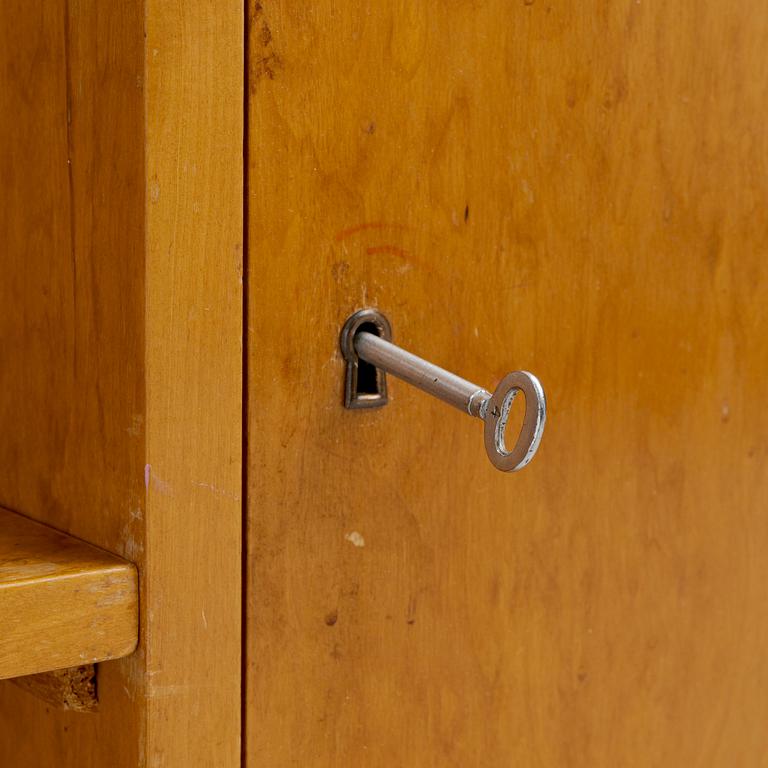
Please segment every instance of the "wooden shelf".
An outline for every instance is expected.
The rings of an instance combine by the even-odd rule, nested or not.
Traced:
[[[102,550],[17,514],[0,508],[0,679],[32,674],[108,660],[127,655],[135,649],[138,636],[138,580],[135,566]]]

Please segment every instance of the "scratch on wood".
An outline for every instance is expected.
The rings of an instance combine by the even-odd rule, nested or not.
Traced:
[[[193,482],[195,486],[209,490],[213,494],[225,497],[230,498],[236,501],[240,501],[240,496],[239,494],[217,486],[211,483],[199,482]]]

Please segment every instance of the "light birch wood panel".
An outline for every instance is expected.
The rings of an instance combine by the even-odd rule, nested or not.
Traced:
[[[146,83],[147,108],[146,151],[147,217],[145,354],[147,411],[146,448],[148,629],[146,653],[148,741],[146,759],[149,766],[234,768],[240,766],[242,566],[242,514],[243,148],[244,11],[241,1],[168,3],[163,0],[147,0]]]
[[[20,767],[238,766],[240,761],[241,471],[243,10],[241,2],[97,2],[93,0],[11,1],[0,5],[0,227],[3,232],[0,290],[0,503],[137,563],[140,575],[141,634],[138,650],[126,659],[99,665],[99,711],[88,716],[54,710],[9,683],[0,684],[0,764]]]
[[[140,1],[111,4],[57,0],[10,0],[0,5],[0,230],[4,233],[0,259],[0,426],[0,504],[122,556],[143,571],[146,555],[144,328],[144,253],[143,40],[144,6]],[[38,768],[42,765],[129,768],[139,766],[147,731],[145,669],[140,653],[102,666],[99,675],[100,712],[92,716],[57,711],[8,682],[0,683],[0,764],[22,768]],[[146,603],[141,602],[143,642],[146,635]]]
[[[0,509],[0,627],[0,679],[15,677],[119,658],[133,652],[138,641],[138,584],[136,566],[81,541],[6,510]]]
[[[262,0],[249,6],[249,547],[247,673],[247,766],[622,768],[751,768],[768,764],[768,515],[768,413],[764,406],[768,360],[768,132],[768,7],[757,3],[505,0],[405,3]],[[391,318],[396,342],[489,388],[514,367],[534,371],[547,389],[550,413],[540,452],[525,471],[508,477],[492,469],[483,453],[480,424],[391,379],[391,403],[377,412],[342,410],[343,365],[337,339],[344,318],[362,306],[378,306]]]

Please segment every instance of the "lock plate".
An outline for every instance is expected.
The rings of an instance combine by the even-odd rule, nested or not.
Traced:
[[[361,359],[357,353],[354,344],[355,336],[360,330],[372,333],[387,341],[392,341],[391,325],[387,318],[376,309],[366,308],[351,315],[344,324],[340,336],[340,345],[346,364],[344,399],[344,406],[349,409],[375,408],[384,406],[388,403],[386,372]]]

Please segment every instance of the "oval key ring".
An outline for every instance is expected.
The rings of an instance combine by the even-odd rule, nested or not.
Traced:
[[[486,452],[493,465],[500,470],[508,472],[518,471],[529,463],[537,451],[542,435],[546,419],[546,400],[543,388],[537,377],[526,371],[515,371],[506,375],[499,384],[488,402],[484,420],[484,440]],[[525,398],[525,413],[521,429],[513,448],[508,451],[505,441],[504,433],[514,399],[518,392],[522,392]]]

